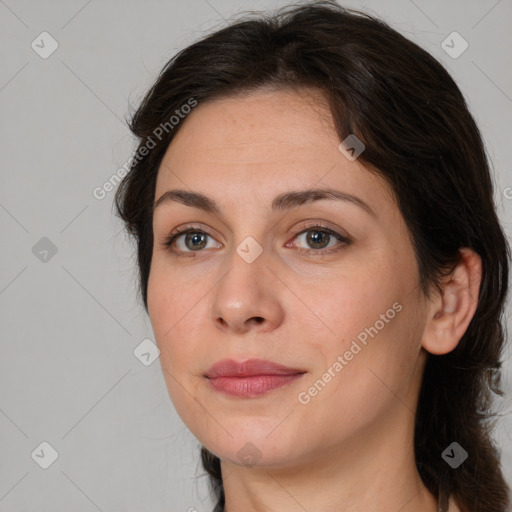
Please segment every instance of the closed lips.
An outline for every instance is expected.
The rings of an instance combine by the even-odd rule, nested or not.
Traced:
[[[228,377],[239,378],[255,376],[270,375],[292,375],[305,373],[304,369],[291,368],[271,361],[259,359],[252,359],[241,362],[229,359],[225,359],[214,364],[208,371],[205,376],[209,378]]]

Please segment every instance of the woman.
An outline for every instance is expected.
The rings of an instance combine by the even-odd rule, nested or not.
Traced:
[[[362,510],[432,512],[439,511],[484,512],[509,510],[510,496],[491,437],[491,391],[502,395],[499,379],[504,341],[502,314],[507,293],[510,249],[494,209],[492,180],[480,133],[455,82],[432,56],[376,18],[324,0],[238,21],[185,49],[169,61],[133,117],[130,128],[140,141],[136,156],[116,195],[116,210],[137,242],[141,297],[152,324],[170,397],[184,423],[202,444],[201,456],[217,499],[216,512],[270,510],[335,512]]]

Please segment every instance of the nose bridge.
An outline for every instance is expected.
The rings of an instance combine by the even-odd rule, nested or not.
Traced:
[[[279,304],[271,272],[267,267],[269,260],[268,255],[261,244],[251,235],[246,235],[234,247],[226,262],[226,270],[222,279],[218,282],[213,296],[212,313],[214,323],[219,327],[241,331],[248,329],[252,319],[256,319],[260,329],[270,329],[276,326],[282,313],[282,308]]]
[[[233,237],[233,253],[229,261],[230,266],[235,265],[244,269],[249,273],[256,270],[262,271],[261,261],[268,259],[264,257],[264,245],[267,232],[270,228],[264,219],[265,211],[258,215],[257,208],[263,207],[258,200],[254,200],[258,194],[253,194],[253,201],[249,202],[243,202],[240,198],[232,204],[232,218],[235,219],[232,228],[231,234]]]
[[[219,284],[223,283],[230,288],[233,293],[237,294],[241,292],[255,294],[260,293],[264,291],[265,283],[266,265],[268,265],[268,256],[263,247],[256,238],[251,235],[247,235],[234,245],[226,265],[228,270],[226,275]]]

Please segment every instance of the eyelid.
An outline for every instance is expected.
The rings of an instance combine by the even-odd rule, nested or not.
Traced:
[[[218,233],[210,227],[199,223],[192,222],[180,226],[172,230],[170,234],[164,239],[168,239],[175,235],[178,235],[187,231],[190,230],[203,232],[207,234],[212,237],[211,231]]]
[[[322,221],[310,221],[298,228],[293,230],[293,236],[295,237],[303,232],[317,228],[326,229],[324,230],[330,231],[337,236],[347,240],[352,240],[349,234],[345,232],[343,233],[339,233],[340,229],[341,228],[333,227]]]

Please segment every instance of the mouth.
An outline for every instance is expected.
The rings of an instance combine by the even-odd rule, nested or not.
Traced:
[[[239,362],[232,360],[223,360],[218,362],[211,367],[205,375],[213,389],[228,395],[247,398],[260,396],[272,390],[283,387],[300,378],[307,371],[300,369],[287,367],[270,361],[258,359],[252,359],[243,362]]]

